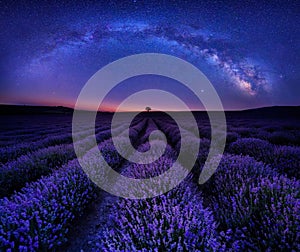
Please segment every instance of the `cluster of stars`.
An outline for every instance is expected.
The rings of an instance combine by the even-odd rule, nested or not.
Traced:
[[[84,50],[83,47],[92,46],[96,47],[102,45],[111,39],[119,40],[125,36],[131,40],[147,39],[161,43],[161,47],[165,46],[170,47],[176,50],[186,51],[186,55],[192,55],[201,59],[223,71],[234,85],[244,92],[250,95],[255,95],[260,91],[270,91],[270,86],[263,72],[259,70],[258,66],[253,65],[247,62],[245,58],[234,59],[228,52],[227,44],[230,44],[230,40],[225,38],[219,38],[204,30],[194,28],[186,25],[182,27],[178,26],[162,25],[158,24],[152,25],[147,23],[130,21],[125,23],[112,23],[104,25],[97,25],[93,27],[87,27],[83,32],[73,31],[66,32],[62,35],[52,39],[50,43],[45,45],[41,53],[29,63],[30,68],[40,66],[42,61],[56,57],[57,54],[68,53],[69,51]],[[231,50],[231,54],[235,54],[235,50]],[[41,71],[41,67],[38,67],[38,71]]]

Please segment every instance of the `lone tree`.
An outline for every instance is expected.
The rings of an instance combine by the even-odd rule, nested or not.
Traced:
[[[144,109],[148,112],[150,112],[151,108],[152,107],[147,107]]]

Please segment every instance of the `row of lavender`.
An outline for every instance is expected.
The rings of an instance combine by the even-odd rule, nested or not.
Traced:
[[[54,249],[66,242],[68,232],[74,219],[83,214],[84,210],[95,196],[98,191],[94,184],[90,181],[82,170],[77,160],[72,158],[67,163],[46,172],[48,175],[39,179],[35,182],[28,183],[19,191],[8,198],[6,197],[0,200],[0,249],[9,251],[13,250],[24,251],[45,250]],[[116,151],[111,140],[107,138],[107,131],[99,132],[98,139],[103,139],[99,146],[91,146],[88,148],[100,148],[106,160],[112,166],[117,167],[122,163],[121,158]],[[137,138],[137,134],[141,131],[145,123],[144,121],[140,121],[134,125],[132,131],[131,136]],[[87,138],[81,140],[83,149],[86,151],[85,156],[86,163],[90,160],[87,144],[89,143],[89,135]],[[115,129],[117,135],[121,138],[125,129],[123,125]],[[72,156],[74,154],[68,153],[70,145],[60,146],[59,152],[65,152]],[[33,172],[35,165],[29,166],[23,165],[24,172],[28,167],[28,173]],[[23,178],[22,182],[31,182],[28,176]],[[32,159],[29,156],[28,161]],[[10,167],[14,169],[15,165]],[[12,176],[18,176],[17,173]],[[43,168],[47,169],[47,165]]]

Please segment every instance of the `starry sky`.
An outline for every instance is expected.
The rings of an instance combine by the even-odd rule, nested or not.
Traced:
[[[1,1],[0,16],[0,103],[13,104],[54,105],[73,106],[81,89],[90,77],[103,66],[120,58],[139,53],[164,53],[184,59],[199,68],[209,79],[217,91],[226,110],[278,105],[300,105],[300,6],[299,1],[205,1],[143,1],[139,0],[125,1],[23,1]],[[199,102],[175,80],[157,76],[145,75],[126,80],[113,89],[103,105],[104,110],[113,110],[127,95],[148,88],[162,88],[177,95],[195,109],[200,108]],[[158,109],[169,109],[168,105],[156,98],[154,107]],[[138,100],[135,109],[140,110]]]

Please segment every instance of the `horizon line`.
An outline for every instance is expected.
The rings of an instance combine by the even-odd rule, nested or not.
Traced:
[[[272,106],[252,107],[236,109],[213,110],[198,109],[186,110],[151,110],[151,112],[147,112],[146,110],[133,110],[123,111],[103,110],[97,110],[97,112],[104,113],[134,113],[138,112],[143,113],[148,113],[169,112],[205,112],[209,111],[216,112],[223,112],[221,111],[228,112],[235,112],[251,110],[266,108],[279,107],[300,107],[300,105],[270,105]],[[35,107],[56,108],[64,108],[72,110],[75,110],[74,107],[65,106],[61,105],[46,105],[26,104],[20,104],[4,103],[0,103],[0,106],[7,106],[28,107]],[[94,110],[82,109],[77,109],[77,111],[90,112],[95,112]]]

